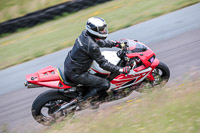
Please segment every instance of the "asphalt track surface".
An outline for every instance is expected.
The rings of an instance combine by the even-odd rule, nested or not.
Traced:
[[[110,34],[108,39],[117,40],[123,38],[136,39],[147,44],[152,50],[156,52],[158,58],[169,66],[171,74],[170,82],[175,82],[177,78],[183,78],[187,72],[200,70],[200,26],[200,3],[197,4],[154,19],[136,25]],[[28,90],[23,85],[25,79],[25,75],[36,71],[50,65],[63,69],[63,63],[68,51],[71,49],[67,48],[65,49],[36,59],[16,66],[5,69],[0,71],[0,125],[7,125],[9,129],[21,132],[26,132],[26,133],[40,130],[45,127],[34,121],[31,115],[31,105],[33,101],[39,94],[48,89],[49,88],[40,88]],[[120,101],[105,104],[100,108],[113,105],[128,99],[133,98],[138,94],[133,93],[131,96]]]

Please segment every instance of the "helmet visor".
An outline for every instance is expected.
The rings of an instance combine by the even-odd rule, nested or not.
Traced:
[[[105,25],[104,25],[100,27],[98,27],[99,29],[99,33],[102,34],[108,34],[108,31],[106,23]]]

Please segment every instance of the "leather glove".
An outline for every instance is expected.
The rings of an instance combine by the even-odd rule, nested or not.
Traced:
[[[119,41],[112,41],[113,44],[111,45],[118,48],[122,48],[121,44],[122,45],[123,44]]]
[[[124,74],[128,74],[130,72],[131,68],[130,66],[126,66],[126,67],[120,69],[119,72]]]

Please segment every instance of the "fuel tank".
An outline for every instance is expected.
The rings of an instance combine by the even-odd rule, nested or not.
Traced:
[[[104,51],[100,53],[105,57],[106,60],[107,58],[108,62],[112,63],[113,65],[117,65],[120,60],[120,59],[117,55],[117,51]],[[93,74],[97,73],[104,74],[108,74],[106,75],[110,74],[110,72],[102,69],[96,61],[93,61],[93,62],[89,70],[90,73]]]

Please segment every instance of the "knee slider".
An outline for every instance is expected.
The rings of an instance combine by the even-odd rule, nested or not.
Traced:
[[[107,80],[105,80],[105,81],[102,88],[103,89],[106,91],[107,90],[110,88],[110,82]]]

